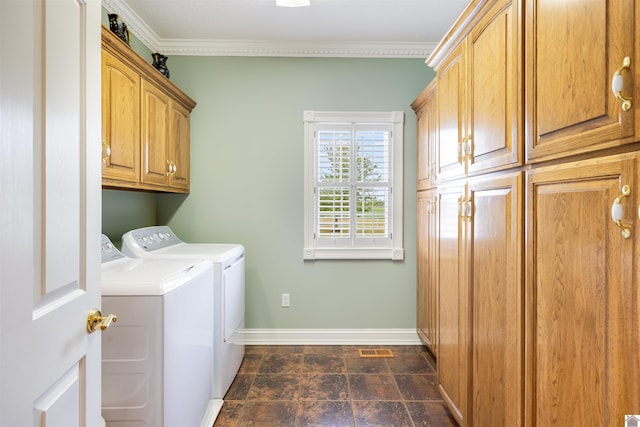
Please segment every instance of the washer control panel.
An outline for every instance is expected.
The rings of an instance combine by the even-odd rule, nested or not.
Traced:
[[[101,262],[103,263],[118,259],[125,258],[125,255],[123,254],[117,249],[106,235],[102,234],[101,245]]]
[[[183,242],[173,233],[173,231],[167,226],[153,226],[131,230],[123,235],[123,245],[126,241],[127,245],[133,244],[138,246],[148,252],[175,245]]]

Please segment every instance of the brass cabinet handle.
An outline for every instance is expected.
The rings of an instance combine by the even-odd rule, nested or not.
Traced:
[[[612,90],[616,98],[622,101],[622,107],[623,111],[627,111],[631,109],[631,98],[625,98],[622,94],[624,83],[622,75],[622,71],[630,68],[631,61],[629,57],[625,57],[623,60],[623,63],[621,67],[617,69],[612,79]]]
[[[469,149],[468,139],[466,138],[464,139],[458,143],[458,155],[459,161],[457,162],[461,164],[465,163],[468,157]]]
[[[473,207],[472,202],[469,198],[465,203],[465,217],[470,221],[473,213]]]
[[[87,320],[87,330],[90,334],[99,330],[102,331],[106,329],[113,323],[117,323],[117,316],[113,314],[103,317],[101,312],[97,309],[90,310]]]
[[[427,200],[427,213],[430,215],[435,215],[437,207],[437,201],[435,197],[430,200]]]
[[[106,160],[110,158],[111,154],[111,150],[110,145],[103,141],[102,146],[102,153],[103,151],[102,157],[102,161],[105,162],[106,162]]]
[[[473,207],[471,199],[464,198],[463,196],[458,199],[458,214],[460,218],[464,221],[471,220],[472,215],[473,211]]]
[[[631,192],[629,185],[624,185],[622,189],[622,194],[617,197],[614,202],[611,209],[611,214],[613,222],[621,229],[622,236],[626,239],[630,238],[631,234],[631,226],[622,224],[623,208],[621,203],[622,199],[629,196]]]
[[[459,163],[464,163],[467,161],[472,159],[472,146],[473,142],[470,136],[458,143],[458,149]]]
[[[166,160],[168,167],[168,171],[166,172],[166,176],[172,176],[176,174],[177,168],[174,162],[170,161],[171,160]]]

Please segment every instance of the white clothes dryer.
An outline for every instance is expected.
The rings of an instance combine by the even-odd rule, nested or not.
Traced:
[[[245,299],[245,248],[239,244],[185,243],[167,226],[152,226],[129,231],[122,236],[122,251],[128,256],[144,258],[167,259],[202,258],[213,262],[214,277],[212,282],[213,288],[214,325],[213,340],[214,355],[213,360],[213,378],[212,399],[223,399],[235,377],[243,360],[245,348],[242,334],[244,327]]]
[[[208,260],[153,260],[129,258],[116,249],[108,238],[102,235],[102,312],[117,314],[117,323],[102,333],[102,413],[108,427],[131,426],[192,427],[209,427],[213,424],[222,405],[222,400],[213,400],[210,396],[213,349],[211,338],[213,331],[212,291],[213,267]]]

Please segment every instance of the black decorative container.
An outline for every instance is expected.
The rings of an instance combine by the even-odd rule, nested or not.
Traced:
[[[130,44],[130,34],[128,29],[125,23],[121,20],[117,14],[108,14],[110,30],[114,33],[128,45]]]
[[[166,63],[168,59],[168,57],[159,53],[153,53],[152,55],[153,61],[152,65],[162,74],[166,77],[170,79],[170,72],[166,65]]]

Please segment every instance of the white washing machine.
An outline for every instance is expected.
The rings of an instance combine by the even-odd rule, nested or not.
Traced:
[[[129,258],[116,249],[108,238],[102,235],[102,313],[113,313],[117,315],[117,323],[102,333],[102,414],[109,427],[201,427],[213,425],[222,404],[222,400],[212,400],[210,395],[213,350],[211,338],[213,331],[212,293],[213,267],[208,260],[150,260]]]
[[[245,268],[244,247],[239,244],[230,244],[186,243],[179,239],[168,226],[152,226],[129,231],[122,236],[122,252],[131,257],[173,259],[196,258],[207,259],[213,263],[214,276],[212,281],[213,289],[214,324],[213,341],[214,352],[213,361],[213,378],[212,399],[222,399],[233,381],[243,360],[245,350],[243,337],[245,304]]]

